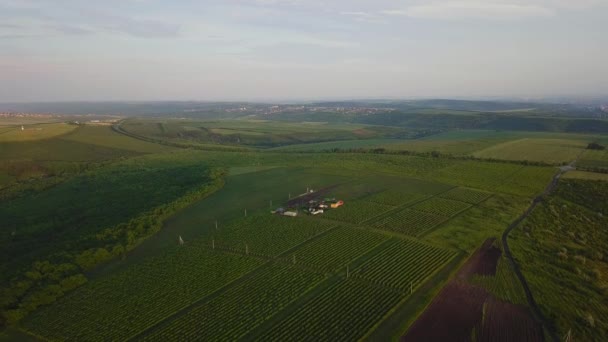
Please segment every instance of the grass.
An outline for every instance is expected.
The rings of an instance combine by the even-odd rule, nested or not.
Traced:
[[[350,140],[362,138],[378,138],[399,131],[399,129],[387,127],[342,123],[295,123],[275,121],[242,119],[238,120],[183,120],[171,119],[165,120],[143,119],[128,119],[122,125],[123,129],[134,134],[169,141],[189,141],[194,143],[240,145],[271,147],[286,145],[317,142],[333,140]]]
[[[522,213],[529,204],[529,200],[523,197],[501,194],[495,194],[483,202],[471,208],[454,218],[446,222],[423,237],[422,241],[427,241],[435,245],[458,249],[471,253],[481,245],[487,238],[492,237],[499,238],[506,227]]]
[[[47,139],[66,134],[74,130],[78,126],[64,123],[46,123],[42,124],[27,124],[22,126],[18,125],[19,126],[0,127],[0,143],[7,142],[20,142]]]
[[[585,150],[576,165],[586,168],[599,169],[608,169],[608,151],[604,150]]]
[[[139,155],[139,153],[118,148],[113,148],[57,138],[35,141],[13,142],[4,142],[0,143],[0,149],[2,152],[0,155],[0,160],[5,161],[15,160],[20,161],[34,161],[38,162],[49,161],[66,161],[85,162],[100,161],[116,159],[123,157],[131,157]]]
[[[602,206],[608,202],[606,196],[608,190],[605,182],[568,179],[560,181],[556,193],[538,206],[529,218],[524,221],[511,235],[509,244],[540,308],[552,324],[551,328],[562,338],[571,330],[572,338],[579,340],[603,340],[608,333],[608,322],[603,318],[608,317],[608,308],[605,304],[608,288],[606,280],[608,273],[605,251],[607,247],[608,233],[605,229],[608,225],[608,219],[594,210],[575,204],[570,201],[585,197],[590,208],[596,204]]]
[[[563,176],[563,178],[568,179],[596,180],[607,181],[608,181],[608,174],[604,173],[600,173],[581,171],[570,171]]]
[[[147,142],[129,137],[113,131],[110,126],[97,126],[83,125],[85,126],[80,126],[75,130],[61,139],[70,141],[74,141],[87,144],[136,152],[143,153],[157,153],[175,150],[175,148],[158,144]]]
[[[476,157],[510,160],[519,160],[536,161],[556,164],[567,163],[576,159],[586,146],[585,142],[581,141],[561,139],[547,139],[525,138],[507,142],[487,148],[472,154]]]

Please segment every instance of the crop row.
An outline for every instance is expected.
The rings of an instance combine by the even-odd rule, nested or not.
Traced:
[[[143,339],[149,341],[177,341],[196,340],[233,341],[238,339],[265,321],[297,298],[304,292],[322,280],[323,276],[318,274],[297,269],[288,265],[272,264],[258,271],[250,278],[240,283],[208,302],[192,309],[185,314],[168,323]]]
[[[451,217],[455,215],[464,210],[468,209],[471,205],[467,203],[436,197],[435,197],[414,206],[412,209],[428,213],[447,217]]]
[[[347,264],[387,239],[384,235],[365,230],[346,228],[338,228],[317,239],[313,240],[297,250],[289,256],[289,261],[299,264],[301,263],[326,272],[332,271]]]
[[[407,209],[405,209],[398,212],[371,223],[371,226],[384,230],[393,231],[412,236],[416,236],[440,224],[448,219],[448,217]]]
[[[351,341],[358,340],[400,300],[401,296],[398,292],[385,288],[371,285],[351,279],[343,279],[327,288],[323,292],[267,331],[265,335],[260,338],[261,341]]]
[[[242,256],[212,252],[203,247],[194,245],[178,247],[170,253],[153,259],[145,263],[135,265],[121,272],[98,281],[93,281],[78,289],[54,304],[40,309],[23,321],[23,327],[27,330],[50,340],[83,341],[103,340],[108,341],[124,340],[173,314],[184,307],[202,298],[261,265],[263,261]]]
[[[394,190],[387,190],[382,192],[366,197],[366,201],[377,203],[385,205],[398,206],[405,205],[416,202],[423,199],[428,196],[423,194],[415,193],[409,193],[404,191]]]
[[[447,199],[452,200],[463,202],[471,204],[477,204],[481,202],[490,196],[490,193],[459,187],[440,195],[440,197]]]
[[[335,209],[331,209],[323,215],[325,218],[358,224],[370,219],[394,208],[394,207],[377,203],[365,201],[351,201],[353,202],[348,202],[343,206]]]
[[[353,273],[354,277],[361,278],[374,283],[407,292],[412,288],[420,285],[423,281],[440,267],[455,256],[455,252],[413,241],[394,239],[387,243],[382,251],[371,258],[357,268]]]
[[[216,248],[227,249],[255,255],[274,257],[323,232],[331,228],[333,224],[320,221],[297,217],[286,217],[282,216],[265,214],[253,216],[238,221],[227,227],[221,227],[207,236],[207,244]]]

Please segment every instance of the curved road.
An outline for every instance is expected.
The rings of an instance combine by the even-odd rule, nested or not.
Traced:
[[[552,340],[558,342],[560,340],[554,331],[550,328],[547,320],[542,313],[536,302],[525,278],[518,265],[512,255],[508,242],[508,237],[511,231],[521,223],[525,219],[529,216],[539,203],[542,202],[544,197],[552,192],[556,187],[561,176],[565,173],[573,169],[574,161],[567,166],[560,168],[560,171],[555,175],[550,183],[546,188],[543,193],[536,197],[526,211],[517,219],[509,225],[502,235],[502,243],[504,251],[524,289],[527,299],[529,305],[535,318],[544,326],[549,333]]]

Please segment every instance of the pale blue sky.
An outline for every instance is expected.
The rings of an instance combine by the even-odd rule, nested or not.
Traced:
[[[0,0],[0,101],[147,100],[256,100],[366,98],[455,97],[511,96],[529,98],[548,96],[608,95],[608,0],[391,0],[222,0],[193,1],[127,0]]]

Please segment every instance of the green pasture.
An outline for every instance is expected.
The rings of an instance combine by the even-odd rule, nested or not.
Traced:
[[[608,181],[608,174],[606,173],[600,173],[581,171],[570,171],[563,176],[563,178],[568,179],[574,179],[593,180],[597,180]]]
[[[601,169],[605,170],[608,169],[608,150],[585,150],[578,161],[577,161],[576,165],[584,168],[597,169]]]
[[[550,321],[552,328],[561,338],[569,333],[575,339],[583,341],[602,341],[608,333],[608,323],[605,319],[608,315],[606,303],[608,269],[606,255],[608,236],[606,229],[608,222],[606,204],[608,200],[608,183],[599,181],[572,179],[562,179],[555,192],[539,205],[529,217],[511,234],[509,243],[535,298],[543,313]]]
[[[323,141],[371,138],[376,138],[401,131],[395,128],[344,123],[301,122],[297,123],[261,120],[219,120],[201,121],[172,119],[174,120],[130,119],[125,121],[120,125],[124,130],[137,135],[169,141],[191,142],[207,144],[212,143],[218,144],[260,146],[270,147],[274,146]]]
[[[156,153],[170,151],[176,149],[168,146],[147,142],[129,137],[116,132],[109,126],[101,126],[83,125],[85,126],[80,126],[70,134],[66,135],[61,139],[104,147],[124,150],[142,153]]]
[[[474,157],[485,158],[502,159],[504,160],[537,161],[549,163],[553,164],[568,163],[576,159],[584,150],[586,143],[582,141],[561,139],[547,139],[525,138],[502,143],[473,153]]]
[[[38,124],[30,124],[0,127],[0,143],[7,142],[17,142],[32,141],[52,138],[56,136],[61,136],[74,130],[78,126],[65,123],[40,123]]]

